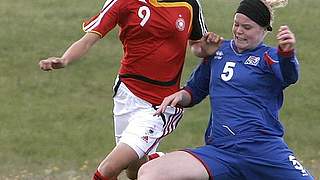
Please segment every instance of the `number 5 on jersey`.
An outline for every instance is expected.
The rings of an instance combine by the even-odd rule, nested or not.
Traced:
[[[234,72],[234,68],[236,64],[235,62],[226,62],[226,63],[224,67],[223,71],[221,75],[221,78],[225,81],[229,81],[233,76]]]
[[[140,23],[141,26],[143,27],[146,23],[150,17],[151,11],[150,13],[150,9],[146,6],[141,6],[138,11],[138,15],[140,19],[141,18],[142,21]]]

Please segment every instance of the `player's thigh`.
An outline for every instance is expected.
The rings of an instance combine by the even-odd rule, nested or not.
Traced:
[[[178,124],[182,116],[183,110],[180,108],[167,108],[172,111],[165,112],[163,116],[154,116],[155,110],[152,106],[147,106],[149,107],[140,108],[137,110],[130,113],[131,114],[129,122],[126,128],[122,133],[118,141],[128,145],[136,151],[140,159],[144,155],[155,152],[158,145],[162,138],[174,131]]]
[[[139,178],[143,180],[149,179],[160,180],[186,180],[190,179],[195,180],[208,180],[209,176],[206,169],[200,161],[189,153],[182,151],[177,151],[175,152],[169,153],[165,155],[151,161],[142,166],[139,172]]]

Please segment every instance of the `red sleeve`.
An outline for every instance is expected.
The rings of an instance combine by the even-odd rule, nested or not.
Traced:
[[[86,32],[90,32],[95,33],[103,37],[111,30],[116,26],[119,20],[119,15],[121,12],[121,5],[125,1],[121,0],[107,0],[102,8],[99,13],[83,23],[83,30]]]

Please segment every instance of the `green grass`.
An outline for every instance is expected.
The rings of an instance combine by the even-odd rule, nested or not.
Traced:
[[[51,0],[42,1],[38,0],[16,0],[14,4],[8,0],[1,0],[0,13],[0,104],[0,179],[88,179],[100,161],[114,146],[112,111],[112,85],[119,66],[119,60],[122,54],[122,49],[117,36],[117,30],[113,31],[93,48],[82,60],[71,65],[67,68],[53,72],[43,72],[39,70],[37,65],[39,60],[51,56],[60,56],[68,46],[82,36],[81,26],[82,20],[95,14],[103,4],[103,1]],[[318,62],[319,32],[320,5],[317,0],[290,0],[289,5],[277,11],[274,26],[275,31],[281,24],[288,24],[296,34],[297,40],[297,52],[300,59],[301,69],[301,77],[300,82],[286,90],[285,103],[280,115],[286,128],[286,140],[304,166],[311,170],[316,178],[320,179],[320,97],[319,93],[320,79],[317,73],[320,67]],[[207,123],[209,108],[208,101],[187,111],[179,128],[161,144],[160,150],[166,151],[178,149],[189,146],[197,146],[203,144],[203,133]],[[202,0],[203,5],[209,30],[214,31],[226,38],[231,38],[231,31],[232,17],[238,0]],[[183,78],[184,82],[191,70],[199,61],[188,52]],[[267,42],[275,46],[275,32],[268,35]]]

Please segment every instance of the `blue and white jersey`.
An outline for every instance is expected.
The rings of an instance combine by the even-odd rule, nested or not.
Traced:
[[[291,84],[295,83],[298,79],[299,64],[293,51],[285,53],[278,49],[261,44],[257,48],[239,53],[235,50],[235,46],[233,40],[224,41],[215,54],[204,61],[195,69],[187,83],[185,88],[192,96],[192,106],[200,102],[208,95],[210,96],[210,101],[212,109],[210,119],[205,138],[207,144],[219,144],[219,140],[225,143],[230,137],[230,140],[237,138],[252,136],[268,135],[282,137],[284,133],[283,127],[279,120],[279,111],[283,103],[283,90]]]

